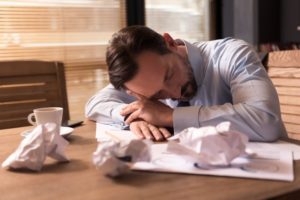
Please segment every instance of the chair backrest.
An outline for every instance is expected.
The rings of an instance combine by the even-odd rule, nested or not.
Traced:
[[[279,97],[282,116],[284,123],[290,138],[296,139],[300,140],[300,50],[290,50],[286,51],[278,51],[269,53],[267,66],[268,68],[268,73],[278,93]]]
[[[65,79],[64,68],[63,63],[57,62],[33,61],[6,61],[4,62],[0,62],[0,129],[16,127],[30,125],[27,121],[27,117],[29,113],[33,112],[33,109],[43,107],[64,107],[63,122],[66,122],[69,118],[69,113]]]

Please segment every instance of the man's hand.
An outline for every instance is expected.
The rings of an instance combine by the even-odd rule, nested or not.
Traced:
[[[165,128],[160,128],[148,123],[148,122],[143,121],[139,120],[140,121],[135,121],[130,123],[130,130],[135,134],[141,139],[145,139],[144,138],[158,141],[162,141],[171,136],[171,133]]]
[[[162,127],[172,127],[173,125],[173,109],[157,100],[149,100],[144,98],[140,98],[139,100],[132,103],[127,106],[122,110],[120,114],[124,116],[128,116],[125,122],[127,124],[129,124],[134,121],[138,119],[140,119],[154,125]]]

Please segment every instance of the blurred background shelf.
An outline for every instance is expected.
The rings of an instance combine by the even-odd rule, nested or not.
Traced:
[[[268,60],[268,73],[278,93],[282,113],[282,117],[290,138],[300,139],[300,78],[299,74],[300,70],[300,50],[291,50],[287,51],[276,51],[269,53]]]

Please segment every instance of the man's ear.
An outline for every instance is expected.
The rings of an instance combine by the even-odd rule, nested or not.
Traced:
[[[172,38],[170,34],[166,33],[165,34],[164,32],[163,37],[169,49],[173,50],[177,50],[177,46],[178,46],[174,39]]]

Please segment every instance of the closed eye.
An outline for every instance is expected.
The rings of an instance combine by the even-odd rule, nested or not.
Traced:
[[[162,94],[162,91],[158,91],[157,93],[150,97],[150,99],[151,99],[155,100],[160,98]]]

